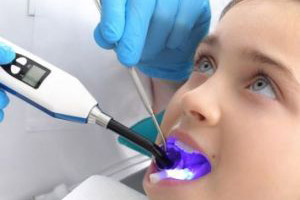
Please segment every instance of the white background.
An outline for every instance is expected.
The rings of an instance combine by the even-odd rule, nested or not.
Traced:
[[[136,153],[116,143],[114,134],[99,127],[88,125],[80,125],[52,119],[39,111],[9,94],[11,101],[10,105],[5,111],[5,121],[0,124],[0,200],[27,200],[35,195],[50,191],[55,186],[61,183],[73,185],[94,174],[100,174],[114,165],[120,165],[128,159],[136,155]],[[102,109],[126,125],[130,125],[147,116],[126,70],[117,61],[113,52],[102,50],[93,42],[93,30],[99,20],[98,12],[94,6],[92,0],[31,0],[31,9],[36,12],[34,17],[28,15],[28,0],[0,0],[0,35],[78,77],[99,102]],[[214,27],[220,12],[228,0],[211,0],[213,18],[212,27]],[[143,83],[148,86],[147,78]]]

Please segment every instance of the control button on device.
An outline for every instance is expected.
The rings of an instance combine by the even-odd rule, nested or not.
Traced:
[[[27,59],[23,57],[21,57],[16,60],[16,61],[22,65],[26,65],[27,61]]]
[[[18,74],[21,70],[21,68],[15,65],[12,65],[11,68],[11,72],[14,74]]]

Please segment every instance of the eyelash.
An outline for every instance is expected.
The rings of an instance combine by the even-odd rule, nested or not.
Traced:
[[[259,68],[257,70],[256,68],[254,72],[250,74],[250,78],[251,80],[255,78],[256,78],[256,81],[258,77],[264,77],[268,80],[271,85],[272,85],[272,81],[269,79],[271,79],[267,72],[266,73],[263,69]]]
[[[274,85],[273,81],[272,80],[268,74],[265,70],[261,68],[256,68],[255,71],[250,74],[250,80],[256,79],[250,84],[250,85],[257,81],[259,77],[263,77],[266,78],[266,79],[275,93],[276,93],[276,97],[278,95],[278,91]],[[195,67],[194,70],[196,70],[196,69],[200,63],[201,60],[205,58],[206,59],[213,64],[214,67],[215,65],[213,60],[213,56],[208,52],[204,51],[202,52],[198,52],[198,57],[195,63]]]
[[[266,78],[272,89],[277,97],[278,97],[279,91],[278,92],[276,84],[273,81],[272,79],[264,69],[260,68],[256,69],[255,70],[251,75],[250,73],[250,80],[255,79],[255,81],[250,84],[252,84],[256,81],[257,81],[259,77],[263,77]]]
[[[204,58],[206,58],[211,61],[212,57],[213,58],[211,54],[209,52],[205,51],[202,51],[198,52],[195,61],[196,59],[195,64],[195,68],[197,67],[200,61]]]

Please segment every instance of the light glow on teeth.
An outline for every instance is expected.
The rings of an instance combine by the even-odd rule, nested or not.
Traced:
[[[195,150],[191,147],[190,147],[182,142],[180,141],[175,141],[175,145],[181,149],[188,153],[193,153],[194,151]]]
[[[166,170],[167,176],[167,177],[176,179],[181,180],[189,180],[193,179],[194,175],[189,169],[175,169],[171,170]]]
[[[211,172],[211,165],[207,157],[202,153],[197,150],[195,150],[191,147],[174,137],[169,137],[166,142],[166,152],[168,156],[174,163],[171,169],[162,169],[157,166],[157,172],[149,175],[149,179],[151,183],[157,183],[162,180],[170,178],[178,180],[195,180],[200,178],[206,175]]]
[[[163,170],[163,171],[151,174],[150,175],[150,182],[155,184],[162,180],[169,178],[171,178],[179,180],[192,180],[194,177],[194,173],[192,172],[188,169],[174,169],[170,170]]]

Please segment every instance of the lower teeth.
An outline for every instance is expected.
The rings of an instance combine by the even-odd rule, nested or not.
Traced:
[[[193,153],[194,151],[194,149],[188,146],[180,141],[176,141],[175,144],[175,145],[181,149],[182,150],[188,153]]]
[[[150,174],[150,182],[155,184],[162,180],[170,178],[180,180],[192,180],[194,176],[193,172],[192,172],[188,169],[175,169],[171,170],[164,170],[156,173]]]

